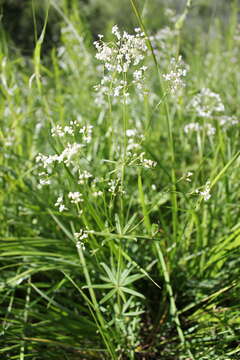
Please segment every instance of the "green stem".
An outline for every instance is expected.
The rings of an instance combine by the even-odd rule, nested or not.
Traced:
[[[168,105],[166,96],[164,95],[165,93],[164,86],[162,80],[162,76],[160,72],[159,66],[154,52],[152,44],[147,33],[140,13],[137,4],[136,0],[130,0],[131,5],[141,28],[144,33],[146,37],[146,41],[147,45],[151,52],[152,57],[157,71],[160,87],[161,93],[164,99],[163,104],[166,116],[167,123],[168,137],[168,141],[170,149],[171,157],[171,174],[172,190],[171,194],[172,208],[173,235],[173,241],[175,242],[177,241],[178,219],[178,206],[176,190],[176,183],[175,164],[175,160],[174,143],[173,138],[172,123],[170,117]],[[192,1],[190,0],[190,4],[188,4],[189,7]]]
[[[176,325],[176,327],[180,341],[184,348],[187,348],[188,352],[191,357],[193,360],[193,356],[189,348],[189,344],[187,343],[183,332],[178,314],[178,312],[175,301],[174,296],[173,290],[171,284],[170,277],[164,257],[160,246],[159,242],[156,241],[155,244],[156,249],[160,264],[162,269],[165,282],[167,291],[169,296],[170,306],[170,311],[174,321]]]
[[[141,169],[139,169],[138,174],[138,184],[139,200],[142,208],[144,220],[145,227],[148,233],[151,234],[151,224],[148,213],[146,205],[145,200],[143,189],[141,173]]]
[[[108,350],[112,357],[112,359],[116,359],[115,353],[111,343],[111,339],[109,339],[109,337],[106,333],[106,329],[105,320],[104,320],[100,311],[94,290],[92,286],[90,275],[87,268],[85,259],[82,248],[78,246],[78,252],[81,264],[82,264],[84,274],[89,291],[90,296],[94,309],[97,318],[99,322],[100,327],[103,329],[102,336]]]

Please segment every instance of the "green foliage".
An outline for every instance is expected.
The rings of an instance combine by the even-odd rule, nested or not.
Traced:
[[[185,15],[179,19],[174,12],[163,12],[160,23],[156,14],[150,27],[151,17],[161,1],[86,2],[52,1],[40,7],[34,2],[25,7],[12,1],[7,6],[19,6],[33,31],[29,44],[34,47],[32,56],[24,56],[12,50],[12,43],[5,30],[1,29],[0,75],[2,100],[0,104],[0,289],[1,319],[0,354],[3,359],[37,360],[72,359],[208,359],[225,360],[239,358],[239,264],[240,233],[239,212],[239,109],[238,105],[240,38],[238,26],[238,2],[210,4],[202,1],[185,8],[183,3],[176,10]],[[198,29],[193,37],[189,31],[192,19],[203,20],[197,15],[202,11],[216,15],[224,6],[228,6],[230,26],[222,27],[225,20],[218,16],[208,21],[207,35]],[[102,28],[109,42],[104,73],[110,77],[103,80],[104,44],[98,42],[98,59],[91,41]],[[56,20],[59,40],[45,52],[49,26]],[[110,32],[117,18],[121,28],[135,34],[134,45],[116,29]],[[126,72],[122,71],[126,56],[115,67],[124,44],[124,50],[133,61],[129,63]],[[134,32],[136,25],[142,29]]]

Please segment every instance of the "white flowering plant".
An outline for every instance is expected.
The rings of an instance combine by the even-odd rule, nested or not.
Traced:
[[[41,56],[46,27],[36,45],[33,59],[12,52],[12,45],[8,46],[2,30],[3,43],[0,52],[1,81],[0,124],[0,242],[2,326],[0,340],[2,358],[24,360],[29,358],[45,360],[74,359],[132,360],[140,358],[153,359],[199,359],[224,360],[238,355],[239,316],[236,310],[239,299],[239,209],[239,113],[237,105],[239,63],[239,32],[236,8],[232,15],[231,25],[221,35],[217,27],[209,32],[207,43],[202,32],[187,33],[183,27],[191,20],[192,2],[188,0],[183,15],[169,9],[161,11],[162,22],[157,21],[151,30],[149,12],[154,6],[153,2],[146,2],[141,15],[135,0],[130,1],[137,25],[125,27],[123,20],[120,26],[110,24],[103,30],[104,36],[92,34],[96,40],[90,44],[90,31],[81,20],[78,1],[66,2],[49,1],[50,7],[62,17],[58,41],[49,55]]]

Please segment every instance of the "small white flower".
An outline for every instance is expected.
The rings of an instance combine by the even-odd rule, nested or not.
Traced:
[[[67,210],[66,206],[64,204],[60,204],[59,207],[59,212],[64,212],[62,211]]]
[[[187,67],[185,63],[182,60],[181,56],[179,56],[177,60],[174,58],[171,59],[170,72],[166,74],[163,74],[163,77],[165,80],[169,85],[171,93],[176,93],[179,89],[184,87],[185,85],[184,78],[187,74]]]
[[[36,162],[42,164],[43,168],[48,169],[50,169],[52,164],[57,161],[58,161],[58,155],[44,155],[40,153],[39,153],[36,158]]]
[[[63,201],[63,197],[61,194],[57,199],[56,203],[55,204],[56,207],[59,207],[59,212],[63,212],[64,210],[68,210],[66,206],[64,205]]]
[[[222,113],[225,109],[225,108],[222,102],[220,95],[211,91],[211,90],[207,88],[203,88],[200,92],[200,93],[193,97],[190,103],[189,104],[189,109],[195,112],[200,117],[208,118],[212,117],[214,113]]]
[[[79,131],[82,135],[82,138],[84,142],[89,143],[91,142],[92,138],[92,132],[93,126],[91,125],[85,125],[87,126],[83,126]]]
[[[66,147],[63,151],[58,157],[57,155],[57,159],[59,163],[63,162],[68,165],[71,163],[73,157],[79,153],[79,151],[83,146],[82,144],[74,143],[72,144],[68,143]]]
[[[192,179],[190,178],[194,175],[193,174],[192,172],[187,172],[186,177],[185,175],[185,179],[187,182],[191,182]]]
[[[78,249],[85,250],[85,247],[84,240],[88,238],[88,233],[85,231],[81,229],[80,232],[76,232],[74,233],[74,237],[76,241],[76,246]]]
[[[50,179],[43,179],[43,178],[39,180],[40,187],[41,186],[48,185],[52,184],[51,183]]]
[[[132,69],[134,70],[132,75],[133,79],[132,83],[135,83],[140,90],[144,89],[142,84],[140,88],[139,82],[143,82],[145,72],[147,68],[146,66],[140,66],[136,68],[143,61],[145,53],[147,52],[147,47],[145,41],[145,35],[137,29],[134,35],[131,35],[126,32],[121,33],[119,30],[117,25],[113,25],[112,32],[116,38],[115,43],[107,44],[101,40],[94,42],[94,44],[97,50],[96,58],[104,63],[103,64],[108,76],[104,75],[99,85],[95,87],[97,93],[97,97],[95,101],[98,105],[103,105],[108,103],[104,99],[105,96],[112,96],[114,97],[125,96],[127,84],[131,83],[129,79],[127,83],[122,84],[122,73],[126,73]]]
[[[108,183],[109,187],[108,191],[112,193],[115,193],[117,188],[118,183],[117,182],[116,180],[110,180]]]
[[[204,129],[209,137],[210,136],[211,136],[215,134],[216,132],[215,126],[214,128],[210,123],[206,123],[203,128],[204,128]]]
[[[199,132],[201,130],[201,126],[197,123],[190,123],[184,126],[184,132],[187,134],[192,131]]]
[[[129,137],[133,137],[137,135],[137,133],[136,129],[127,129],[126,132],[126,136]]]
[[[85,181],[92,177],[92,173],[91,175],[88,171],[84,170],[83,172],[79,174],[79,177],[78,184],[84,184]]]
[[[57,136],[62,137],[64,136],[64,132],[61,126],[59,125],[57,125],[51,129],[51,134],[53,137]]]
[[[156,167],[157,164],[158,163],[152,160],[146,159],[144,157],[145,153],[143,152],[142,152],[139,157],[141,165],[145,167],[146,168],[152,168]]]
[[[63,128],[65,134],[74,135],[74,130],[72,126],[65,126],[64,129]]]
[[[239,120],[234,116],[228,116],[224,115],[219,117],[218,118],[219,122],[222,127],[226,127],[233,126],[237,125],[239,122]]]
[[[77,204],[81,202],[83,202],[82,194],[79,192],[69,192],[68,197],[71,201],[71,203]]]
[[[211,197],[210,190],[211,190],[210,186],[210,182],[208,181],[204,187],[202,191],[201,191],[198,189],[194,192],[202,196],[204,200],[204,201],[208,201]]]
[[[92,193],[92,196],[95,197],[99,197],[103,195],[103,192],[101,191],[96,191]]]
[[[84,251],[86,248],[85,249],[85,244],[83,242],[78,240],[76,243],[77,250],[78,249],[80,249]]]
[[[200,125],[200,124],[196,122],[194,123],[190,123],[184,126],[184,132],[187,134],[191,132],[195,132],[206,131],[206,134],[209,136],[213,136],[216,132],[216,128],[209,123],[205,123],[204,125]]]
[[[112,28],[112,34],[114,34],[117,38],[119,41],[121,38],[121,34],[120,33],[117,25],[114,25]]]
[[[143,166],[147,168],[151,168],[156,167],[157,163],[155,161],[147,159],[143,159],[143,163],[142,161]]]
[[[4,142],[6,147],[10,147],[14,144],[15,138],[14,136],[8,136],[5,140]]]
[[[75,239],[79,240],[83,240],[88,238],[88,233],[85,231],[81,229],[80,232],[75,232],[74,235]]]

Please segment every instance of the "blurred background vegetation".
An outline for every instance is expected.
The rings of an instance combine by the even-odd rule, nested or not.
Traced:
[[[105,33],[113,24],[117,24],[121,27],[129,30],[137,24],[133,13],[131,10],[129,0],[113,0],[109,1],[101,0],[45,0],[41,1],[37,0],[0,0],[1,42],[2,44],[7,41],[11,43],[10,49],[14,51],[20,51],[25,55],[31,55],[36,43],[36,38],[40,33],[43,25],[45,14],[45,8],[49,1],[60,9],[63,7],[68,9],[70,13],[77,6],[82,20],[90,31],[89,33],[94,37],[99,33]],[[188,41],[193,41],[197,33],[202,32],[208,33],[210,25],[213,21],[218,21],[221,25],[222,30],[224,31],[224,26],[228,26],[228,19],[231,11],[231,7],[235,0],[193,0],[193,4],[184,34]],[[138,0],[139,6],[144,16],[148,31],[154,31],[162,27],[166,24],[166,17],[164,9],[169,8],[174,9],[176,16],[182,12],[187,0]],[[54,46],[59,42],[61,23],[63,19],[56,7],[52,6],[49,15],[49,20],[43,50],[45,54]],[[37,33],[34,30],[34,14]]]

